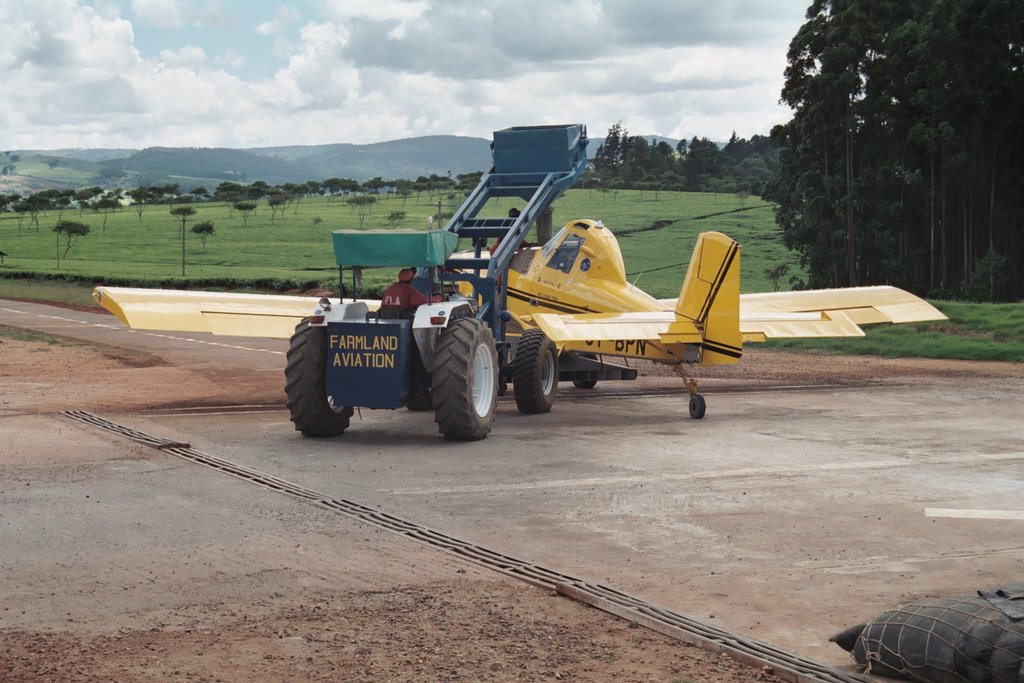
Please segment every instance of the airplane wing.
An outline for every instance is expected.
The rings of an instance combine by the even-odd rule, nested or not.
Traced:
[[[97,302],[132,328],[153,330],[206,332],[221,335],[273,338],[289,338],[302,318],[312,315],[320,298],[279,295],[266,295],[111,287],[100,286],[95,289],[93,295]],[[363,300],[372,310],[376,310],[380,302]]]
[[[945,315],[924,300],[899,288],[887,286],[745,294],[740,296],[740,325],[746,341],[762,341],[773,338],[863,336],[860,325],[882,323],[902,324],[946,319]]]
[[[865,335],[859,325],[882,323],[898,324],[946,319],[945,315],[924,300],[899,288],[888,286],[872,286],[867,287],[740,294],[740,326],[745,342],[760,342],[777,338],[841,337]],[[670,307],[675,305],[676,299],[659,299],[660,303]]]
[[[921,322],[946,319],[942,313],[922,299],[895,287],[878,286],[840,289],[748,294],[740,295],[740,328],[745,342],[760,342],[775,338],[842,337],[864,336],[860,324]],[[669,310],[676,303],[675,299],[658,300],[666,306],[666,310],[622,313],[572,314],[536,314],[525,317],[525,322],[541,328],[559,346],[581,342],[640,340],[665,343],[703,343],[701,332],[695,324]]]

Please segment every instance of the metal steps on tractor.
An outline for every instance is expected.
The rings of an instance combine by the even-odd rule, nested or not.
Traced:
[[[490,172],[483,175],[479,183],[451,218],[445,228],[463,238],[472,240],[474,257],[451,257],[445,262],[446,279],[470,282],[482,302],[477,316],[486,321],[499,344],[504,344],[504,325],[505,293],[500,285],[516,251],[540,215],[586,170],[586,126],[574,125],[519,127],[495,132],[492,150],[494,165]],[[518,197],[526,202],[516,217],[478,217],[488,201],[497,197]],[[497,240],[497,246],[488,258],[483,254],[490,240]]]

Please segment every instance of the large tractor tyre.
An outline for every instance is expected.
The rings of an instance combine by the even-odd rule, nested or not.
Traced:
[[[498,363],[493,336],[484,322],[475,318],[459,318],[451,321],[438,340],[433,361],[432,384],[433,406],[439,431],[447,440],[474,441],[484,439],[492,428],[496,406],[498,381]]]
[[[307,437],[329,437],[341,435],[349,425],[353,410],[350,406],[335,410],[328,402],[326,384],[327,336],[325,327],[311,327],[305,319],[296,326],[287,355],[285,390],[290,417],[297,430]]]
[[[554,402],[559,376],[556,345],[539,329],[534,328],[524,332],[520,339],[512,365],[512,376],[516,403],[520,412],[527,414],[538,414],[550,412]]]

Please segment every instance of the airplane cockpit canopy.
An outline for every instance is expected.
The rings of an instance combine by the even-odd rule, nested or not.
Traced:
[[[568,233],[568,229],[563,227],[542,246],[542,261],[547,262],[553,251],[557,248]]]
[[[568,224],[556,233],[542,248],[542,260],[546,266],[563,273],[569,273],[572,269],[586,240],[586,233],[591,227],[604,228],[603,224],[599,221],[579,221]]]
[[[546,266],[564,273],[570,272],[580,252],[582,246],[585,240],[581,237],[573,234],[568,234],[554,252],[550,259],[547,260]]]

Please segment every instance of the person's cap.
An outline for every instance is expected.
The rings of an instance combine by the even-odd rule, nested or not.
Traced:
[[[400,271],[398,277],[399,281],[404,282],[410,282],[416,274],[416,268],[405,268]]]

